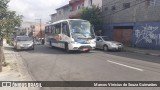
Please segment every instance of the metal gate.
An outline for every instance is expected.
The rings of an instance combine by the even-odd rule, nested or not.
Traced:
[[[114,40],[122,43],[126,46],[131,46],[132,44],[132,33],[133,29],[131,29],[124,27],[126,28],[121,28],[117,29],[119,28],[114,28],[113,31],[113,38]]]

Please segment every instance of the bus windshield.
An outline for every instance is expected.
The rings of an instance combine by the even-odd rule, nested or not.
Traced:
[[[72,29],[70,29],[72,37],[75,38],[85,38],[89,39],[90,38],[94,38],[94,33],[92,29],[91,30],[91,25],[88,21],[76,20],[71,20],[70,23],[70,28]]]

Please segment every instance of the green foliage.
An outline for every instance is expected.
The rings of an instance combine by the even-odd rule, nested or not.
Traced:
[[[0,36],[2,36],[2,31],[4,36],[5,34],[6,39],[9,39],[11,33],[14,32],[15,28],[15,27],[19,27],[22,21],[23,16],[21,15],[17,15],[15,11],[12,11],[8,10],[8,5],[7,5],[9,2],[9,0],[1,0],[0,3]]]
[[[86,7],[87,8],[83,8],[83,9],[79,15],[79,18],[90,21],[93,26],[94,26],[95,33],[98,34],[99,34],[100,31],[101,33],[103,21],[102,13],[101,9],[97,6],[92,6],[92,8]]]

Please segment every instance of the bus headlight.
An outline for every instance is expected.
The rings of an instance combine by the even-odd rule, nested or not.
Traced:
[[[68,43],[75,44],[80,44],[80,43],[72,41],[71,41]]]
[[[92,44],[96,44],[95,40],[91,40],[90,43]]]

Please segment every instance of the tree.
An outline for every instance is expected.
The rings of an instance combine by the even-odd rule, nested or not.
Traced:
[[[1,40],[0,44],[3,44],[2,40],[4,40],[2,38],[4,37],[2,37],[4,34],[7,40],[9,37],[9,33],[10,35],[13,31],[14,29],[15,31],[15,27],[19,27],[22,21],[22,17],[24,16],[20,15],[16,15],[16,13],[17,12],[8,10],[8,5],[7,5],[9,2],[9,0],[1,0],[0,3],[0,13],[1,11],[0,16],[0,37],[1,35],[0,39],[1,38],[0,42]]]
[[[99,6],[94,6],[93,4],[92,8],[86,7],[87,8],[83,8],[83,10],[79,13],[78,17],[82,19],[90,21],[91,23],[94,27],[94,28],[96,35],[102,34],[101,33],[103,21],[101,8],[100,10]]]
[[[15,28],[16,27],[20,27],[20,23],[22,22],[22,16],[20,15],[16,15],[16,12],[14,11],[8,11],[6,16],[4,20],[4,24],[3,22],[4,26],[4,32],[3,32],[7,41],[11,40],[10,39],[10,34],[14,32]]]
[[[16,15],[16,13],[17,12],[8,10],[8,5],[7,5],[9,2],[9,0],[1,0],[0,3],[0,72],[2,69],[2,62],[4,62],[4,58],[3,58],[4,56],[2,48],[3,44],[3,39],[5,35],[6,39],[8,39],[10,35],[8,34],[11,34],[15,28],[16,26],[20,26],[20,24],[22,21],[22,16],[20,15]]]

